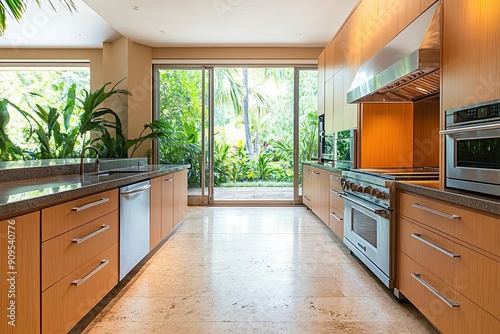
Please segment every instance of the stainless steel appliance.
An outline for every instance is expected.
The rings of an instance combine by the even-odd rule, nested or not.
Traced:
[[[343,185],[344,193],[338,195],[344,199],[344,242],[351,252],[355,255],[389,288],[393,288],[395,276],[395,216],[395,189],[397,180],[436,179],[440,176],[437,168],[399,168],[397,169],[352,169],[348,171],[343,171],[342,175],[346,179]]]
[[[119,279],[121,280],[149,253],[150,239],[150,189],[151,185],[149,180],[125,186],[120,188],[120,264]]]
[[[440,93],[440,50],[441,28],[441,3],[437,2],[418,17],[378,52],[361,66],[347,94],[347,103],[411,102]]]
[[[440,132],[446,136],[445,140],[446,146],[446,178],[445,185],[448,187],[500,196],[500,100],[496,100],[460,108],[446,110],[446,130]]]

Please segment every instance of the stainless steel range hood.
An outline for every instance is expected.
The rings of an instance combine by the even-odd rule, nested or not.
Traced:
[[[361,66],[347,94],[347,103],[355,103],[413,102],[439,93],[440,85],[440,36],[441,26],[440,3],[438,2],[425,11],[376,54]]]

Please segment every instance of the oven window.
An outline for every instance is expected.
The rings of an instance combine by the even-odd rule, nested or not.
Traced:
[[[352,230],[358,235],[370,243],[373,247],[377,248],[377,222],[374,218],[370,217],[355,209],[353,209],[352,212],[353,215],[352,220]]]
[[[484,138],[480,139],[473,139],[457,140],[457,158],[456,162],[458,167],[466,167],[492,169],[500,169],[500,138]]]

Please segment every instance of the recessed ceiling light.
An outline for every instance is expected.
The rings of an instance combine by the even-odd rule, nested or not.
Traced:
[[[132,9],[137,11],[138,9],[139,11],[139,6],[132,6]]]
[[[302,36],[301,33],[297,33],[296,36],[297,38],[298,36],[298,38]]]
[[[160,30],[159,33],[163,35],[166,33],[164,30]]]

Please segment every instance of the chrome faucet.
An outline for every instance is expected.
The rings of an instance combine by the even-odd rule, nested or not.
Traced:
[[[81,153],[80,156],[80,175],[84,175],[84,165],[83,161],[85,153],[86,150],[90,149],[95,151],[96,155],[95,166],[95,170],[94,172],[98,173],[99,171],[99,153],[98,149],[94,146],[92,145],[88,145],[83,148]]]

